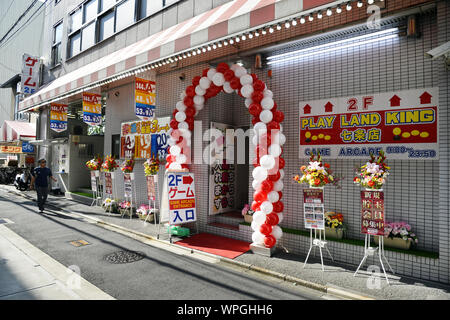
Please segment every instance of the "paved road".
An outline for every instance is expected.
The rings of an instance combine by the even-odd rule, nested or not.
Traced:
[[[280,299],[291,300],[322,299],[322,293],[273,280],[245,272],[170,252],[141,242],[74,217],[61,215],[53,210],[39,215],[35,203],[22,197],[0,191],[0,217],[12,220],[15,224],[8,224],[7,227],[56,260],[66,266],[79,266],[82,277],[116,299],[162,299],[166,300],[179,299],[225,300],[256,299]],[[146,255],[142,260],[125,264],[112,264],[105,259],[105,255],[124,250],[142,252]],[[75,247],[69,243],[75,240],[86,240],[90,245]]]

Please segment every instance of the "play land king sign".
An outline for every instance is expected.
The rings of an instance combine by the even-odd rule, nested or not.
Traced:
[[[382,149],[392,159],[428,159],[437,160],[439,155],[438,138],[439,127],[438,122],[438,88],[427,88],[412,90],[326,99],[312,101],[300,102],[300,119],[299,123],[300,151],[300,158],[309,157],[311,153],[315,154],[319,153],[325,157],[339,159],[356,159],[367,158],[371,153],[376,154]]]

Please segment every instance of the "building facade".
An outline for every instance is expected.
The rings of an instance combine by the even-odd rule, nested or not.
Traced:
[[[69,167],[55,169],[61,173],[62,184],[70,191],[89,184],[89,176],[82,166],[83,162],[95,153],[118,154],[122,122],[137,120],[134,109],[134,76],[145,77],[156,82],[156,118],[171,117],[182,92],[191,84],[192,79],[221,62],[238,63],[262,80],[272,92],[278,107],[284,113],[283,132],[286,137],[283,154],[286,164],[284,171],[282,238],[276,244],[298,254],[306,254],[309,248],[309,238],[305,232],[302,192],[303,187],[292,180],[308,157],[300,152],[300,121],[305,104],[320,100],[403,92],[434,89],[438,94],[438,129],[437,156],[431,159],[396,159],[394,154],[386,160],[392,169],[385,187],[386,221],[408,221],[420,240],[413,252],[386,251],[386,255],[396,274],[449,283],[450,250],[449,229],[449,133],[448,122],[449,92],[449,74],[444,62],[426,57],[427,52],[449,41],[450,35],[450,6],[448,1],[329,1],[325,0],[197,1],[162,1],[158,7],[150,7],[145,1],[68,1],[62,0],[46,9],[44,52],[45,61],[53,61],[45,66],[45,86],[36,94],[20,103],[21,110],[39,113],[38,139],[61,141],[40,149],[41,156],[48,156],[53,147],[52,165],[69,162]],[[327,158],[334,171],[344,177],[341,189],[326,187],[325,210],[343,213],[348,228],[346,236],[348,241],[329,241],[328,246],[335,260],[356,267],[364,254],[364,248],[358,244],[364,239],[361,228],[360,188],[353,183],[354,169],[366,162],[365,158]],[[198,221],[200,230],[252,242],[252,228],[234,214],[213,214],[211,169],[210,165],[193,163],[190,168],[196,179]],[[209,100],[195,118],[206,129],[217,123],[245,130],[252,127],[252,120],[245,105],[245,99],[236,94],[221,94]],[[104,134],[89,138],[79,116],[82,90],[102,93],[104,110]],[[252,181],[252,162],[236,166],[232,211],[239,211],[245,203],[252,203],[254,191]],[[66,133],[54,134],[49,129],[49,106],[50,102],[67,103],[73,110]],[[146,202],[146,187],[141,160],[135,166],[138,205]],[[196,136],[192,139],[193,155],[201,155],[210,142]],[[52,36],[62,24],[61,42],[54,42]],[[117,196],[123,194],[123,185],[118,182],[115,186]],[[64,174],[75,176],[86,175],[81,181],[75,182]],[[79,148],[84,144],[93,146],[87,153]],[[253,147],[248,147],[249,157],[254,155]],[[158,178],[162,186],[164,175],[162,171]],[[56,145],[65,150],[56,152]],[[120,171],[116,181],[122,181]],[[352,40],[359,39],[358,46]]]

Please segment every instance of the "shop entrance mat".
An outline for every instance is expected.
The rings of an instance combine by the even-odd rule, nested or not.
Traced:
[[[224,237],[207,233],[199,233],[201,234],[194,235],[188,238],[175,242],[175,244],[197,250],[217,255],[228,258],[233,259],[250,250],[250,243],[243,241]]]

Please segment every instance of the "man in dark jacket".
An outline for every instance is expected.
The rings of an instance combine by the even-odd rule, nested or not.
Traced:
[[[54,181],[58,181],[52,175],[52,173],[50,169],[46,167],[46,160],[41,158],[38,162],[39,166],[32,171],[31,189],[34,187],[37,193],[37,203],[41,214],[44,210],[44,205],[46,201],[48,194],[48,176]]]

